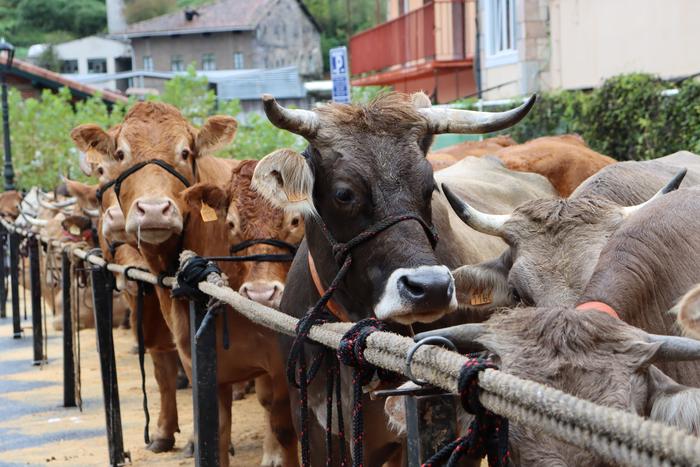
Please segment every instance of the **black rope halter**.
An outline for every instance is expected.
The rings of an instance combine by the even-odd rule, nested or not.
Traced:
[[[206,259],[214,261],[235,262],[243,262],[247,261],[258,262],[292,262],[299,246],[277,239],[267,238],[265,239],[250,239],[231,246],[229,252],[231,256],[222,256],[206,257]],[[242,255],[235,254],[255,245],[261,245],[259,244],[274,246],[289,251],[285,254],[264,254]]]

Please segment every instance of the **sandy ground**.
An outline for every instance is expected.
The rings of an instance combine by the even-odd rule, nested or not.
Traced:
[[[41,367],[32,365],[31,319],[22,321],[26,337],[13,340],[11,318],[0,319],[0,466],[38,465],[75,466],[108,466],[108,455],[100,371],[93,328],[80,332],[81,350],[83,411],[73,408],[63,408],[63,380],[62,339],[60,333],[49,329],[48,348],[48,364]],[[115,349],[125,450],[131,452],[132,466],[147,465],[167,466],[194,465],[193,459],[184,459],[181,450],[192,432],[192,399],[190,389],[178,391],[178,405],[181,433],[176,436],[175,452],[161,454],[154,454],[146,450],[143,441],[144,420],[137,355],[130,352],[135,342],[130,331],[114,330]],[[231,460],[231,465],[238,466],[259,465],[261,455],[263,412],[254,394],[233,403],[233,438],[236,454]],[[147,355],[146,365],[149,406],[152,428],[157,418],[159,399],[151,362]]]

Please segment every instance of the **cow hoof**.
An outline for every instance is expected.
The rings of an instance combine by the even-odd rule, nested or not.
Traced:
[[[188,441],[186,445],[184,447],[182,453],[183,451],[183,456],[186,458],[190,458],[194,457],[194,445],[193,441]]]
[[[174,436],[173,438],[163,438],[155,439],[147,446],[147,450],[148,450],[154,453],[160,453],[167,452],[173,449],[175,442]]]
[[[228,451],[230,456],[235,456],[235,449],[233,444],[231,443]]]
[[[183,389],[187,389],[189,386],[189,381],[186,375],[184,374],[178,374],[176,380],[176,388],[179,390]]]

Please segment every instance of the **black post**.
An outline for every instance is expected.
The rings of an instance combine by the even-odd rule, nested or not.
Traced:
[[[32,328],[34,355],[33,365],[40,365],[46,361],[43,346],[43,328],[42,324],[41,293],[41,279],[38,241],[35,236],[30,236],[27,240],[27,244],[29,260],[31,294]]]
[[[75,371],[73,347],[73,329],[71,299],[71,263],[68,256],[68,252],[64,250],[61,255],[62,261],[62,300],[63,322],[63,367],[64,389],[64,407],[76,407],[75,377]]]
[[[0,224],[0,318],[4,319],[7,317],[6,310],[6,301],[7,297],[6,282],[6,277],[7,271],[6,264],[7,254],[6,256],[7,240],[7,231],[4,226]]]
[[[10,268],[11,284],[12,306],[13,332],[13,337],[17,339],[22,337],[22,330],[20,322],[19,284],[19,246],[20,238],[19,234],[12,232],[10,235]]]
[[[0,53],[5,53],[5,62],[0,69],[0,80],[2,104],[2,110],[4,145],[4,176],[5,180],[4,189],[7,191],[15,189],[14,182],[14,173],[12,163],[10,133],[9,118],[8,95],[6,77],[7,72],[11,69],[14,55],[14,47],[3,39],[0,43]]]
[[[219,449],[217,380],[216,328],[214,320],[205,327],[197,342],[195,336],[206,313],[206,307],[190,300],[190,323],[192,366],[192,389],[194,413],[194,444],[195,466],[200,467],[217,467],[219,463]]]
[[[126,455],[124,451],[120,407],[112,329],[112,307],[113,279],[112,273],[102,267],[92,266],[91,270],[93,303],[98,351],[100,362],[102,381],[110,464],[114,467],[124,465]]]
[[[405,401],[407,432],[407,447],[408,467],[419,467],[441,448],[445,444],[457,438],[455,401],[457,396],[445,394],[437,395],[415,396],[406,396]]]

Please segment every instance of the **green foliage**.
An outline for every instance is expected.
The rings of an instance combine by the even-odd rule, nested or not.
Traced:
[[[132,23],[141,21],[165,14],[175,9],[177,5],[175,0],[132,0],[125,2],[124,13],[127,23]]]
[[[358,104],[362,104],[367,103],[371,101],[378,96],[384,93],[392,91],[389,87],[379,86],[359,86],[357,87],[352,87],[351,92],[352,96],[351,97],[352,103]]]
[[[655,158],[681,150],[700,152],[700,83],[689,79],[678,86],[678,94],[674,96],[665,96],[662,91],[672,89],[672,85],[647,74],[618,75],[606,81],[603,86],[591,92],[575,91],[563,91],[542,94],[528,116],[516,126],[504,131],[520,142],[543,136],[570,133],[579,133],[593,149],[620,160],[641,160]],[[474,102],[461,102],[464,107],[474,109]],[[503,110],[513,107],[516,102],[500,108],[487,110]]]
[[[101,98],[97,96],[74,104],[70,91],[63,87],[57,94],[45,89],[40,99],[31,98],[23,100],[17,90],[11,89],[9,101],[10,111],[12,151],[17,184],[23,189],[38,185],[48,190],[58,183],[59,175],[70,173],[71,177],[83,179],[77,167],[78,154],[70,137],[70,132],[75,126],[86,123],[94,123],[107,128],[123,120],[125,112],[134,102],[127,105],[115,104],[110,110]],[[157,100],[162,100],[178,107],[188,119],[199,127],[210,114],[235,115],[240,125],[233,145],[216,154],[221,157],[248,159],[258,159],[279,148],[288,147],[300,150],[304,147],[304,140],[296,135],[278,129],[269,123],[266,118],[254,113],[242,115],[240,103],[234,100],[218,102],[206,79],[197,75],[191,65],[187,73],[168,82],[162,96],[151,96]]]

